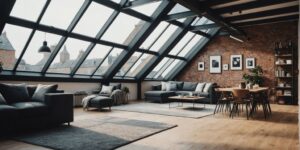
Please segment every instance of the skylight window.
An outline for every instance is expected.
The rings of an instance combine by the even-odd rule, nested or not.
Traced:
[[[102,39],[105,40],[121,44],[126,45],[128,45],[135,36],[139,31],[143,25],[144,23],[145,22],[138,19],[122,13],[119,14],[119,15],[112,24],[103,36]]]
[[[176,46],[171,50],[172,51],[168,54],[176,56],[182,49],[183,51],[183,49],[190,40],[192,40],[192,39],[195,35],[195,33],[189,32],[176,44]]]
[[[179,64],[183,62],[184,61],[180,60],[176,59],[177,60],[172,60],[171,66],[170,64],[166,69],[161,75],[162,78],[164,79],[168,79],[168,77],[172,71],[172,69],[173,71],[175,67],[179,65]]]
[[[179,4],[176,4],[174,7],[168,14],[174,14],[183,12],[190,11],[189,9]]]
[[[98,4],[94,2],[92,2],[87,10],[80,20],[79,22],[73,31],[74,32],[81,34],[87,35],[88,36],[95,37],[112,13],[113,11],[113,10],[109,8]]]
[[[145,49],[149,49],[155,41],[158,37],[159,39],[160,34],[164,32],[164,30],[166,30],[169,25],[169,24],[165,22],[161,22],[156,28],[148,37],[141,46],[140,48]]]
[[[89,44],[89,42],[86,42],[84,41],[71,38],[68,38],[67,40],[61,48],[58,54],[52,63],[50,67],[47,72],[69,74],[86,50]]]
[[[184,48],[179,54],[178,56],[185,57],[188,52],[191,51],[194,46],[199,42],[200,42],[200,41],[203,37],[199,35],[196,35]]]
[[[139,52],[135,52],[127,61],[122,67],[116,75],[117,76],[124,76],[129,70],[136,62],[140,57],[140,56],[143,54]]]
[[[150,16],[154,13],[156,9],[161,3],[161,1],[157,1],[159,2],[152,2],[152,3],[139,6],[131,8],[134,10],[144,14],[148,16]]]
[[[77,13],[80,9],[84,1],[85,0],[51,0],[50,4],[47,9],[41,21],[41,24],[52,26],[63,29],[67,29],[70,24]]]
[[[135,77],[145,66],[145,65],[149,63],[149,61],[153,59],[154,57],[153,55],[147,54],[143,54],[141,58],[140,56],[140,58],[128,72],[125,76],[128,77]]]
[[[174,25],[170,25],[155,43],[150,49],[152,51],[158,52],[160,49],[167,41],[178,28],[178,27]]]
[[[81,65],[76,74],[91,75],[104,60],[105,58],[111,50],[113,48],[111,47],[98,44],[93,48],[93,49],[89,55]]]
[[[34,22],[37,21],[38,17],[39,16],[41,12],[43,7],[44,7],[46,0],[16,0],[16,1],[12,10],[10,14],[10,16],[12,16],[20,18],[27,20],[34,21]]]
[[[169,59],[170,58],[164,58],[159,62],[161,63],[157,63],[159,64],[150,72],[146,78],[150,79],[154,78],[154,76],[158,73],[159,69],[160,71],[162,67],[166,64]]]
[[[19,64],[17,69],[22,71],[39,72],[41,71],[49,57],[51,53],[38,53],[39,48],[41,47],[46,36],[46,40],[48,45],[52,51],[54,50],[61,37],[61,36],[49,33],[48,34],[47,32],[45,37],[45,33],[40,31],[36,31],[25,53],[21,63]]]
[[[102,76],[104,75],[111,66],[118,58],[120,54],[121,54],[123,50],[118,48],[114,48],[109,54],[101,65],[96,72],[95,75]]]
[[[1,50],[4,50],[9,54],[4,56],[6,57],[0,56],[0,61],[4,62],[3,67],[6,70],[12,70],[15,64],[16,60],[16,58],[19,58],[20,54],[22,51],[24,47],[31,32],[31,29],[20,27],[8,24],[5,24],[5,26],[1,35],[1,40],[2,42],[0,44]]]
[[[207,23],[209,21],[211,20],[209,20],[205,17],[200,17],[202,18],[198,17],[193,21],[194,22],[190,25],[195,26],[202,25]]]

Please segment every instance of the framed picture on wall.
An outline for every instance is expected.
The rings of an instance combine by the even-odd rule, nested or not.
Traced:
[[[227,64],[223,64],[223,70],[227,70],[225,71],[229,70],[229,65]]]
[[[230,65],[231,70],[242,70],[242,61],[243,63],[242,59],[242,55],[231,55],[231,67]]]
[[[210,56],[210,73],[221,73],[221,64],[222,66],[221,61],[221,56]]]
[[[198,62],[198,71],[204,71],[204,62]]]
[[[255,62],[255,58],[246,58],[246,63],[245,61],[246,65],[246,68],[249,69],[255,68],[255,64],[256,66]]]

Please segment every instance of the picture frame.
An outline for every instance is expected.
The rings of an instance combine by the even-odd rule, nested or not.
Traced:
[[[198,62],[198,71],[204,71],[205,69],[204,62]]]
[[[227,64],[223,64],[223,70],[227,71],[228,69],[229,71],[229,65]]]
[[[243,62],[243,60],[242,55],[231,55],[230,63],[231,65],[230,66],[231,70],[242,70]]]
[[[256,64],[255,63],[255,58],[246,58],[245,63],[247,69],[251,69],[255,68]]]
[[[222,67],[221,60],[221,56],[210,56],[210,73],[221,73],[221,65]]]

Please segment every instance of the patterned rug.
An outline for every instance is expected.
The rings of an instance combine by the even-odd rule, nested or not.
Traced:
[[[169,108],[169,103],[162,103],[164,104],[159,103],[139,102],[140,103],[135,103],[117,106],[112,107],[113,110],[116,110],[134,112],[145,113],[162,115],[171,116],[181,117],[194,118],[201,118],[207,116],[212,115],[214,111],[215,105],[212,105],[206,104],[204,109],[204,104],[195,104],[194,108],[192,103],[182,103],[184,104],[173,102],[175,103],[171,103],[171,108]]]
[[[133,142],[160,132],[176,127],[176,125],[172,125],[163,123],[148,121],[136,120],[114,117],[104,117],[106,118],[92,119],[88,119],[84,120],[76,121],[69,126],[61,126],[56,128],[28,133],[14,137],[14,139],[20,141],[35,145],[36,145],[53,149],[74,150],[96,150],[94,149],[108,150],[117,148]]]

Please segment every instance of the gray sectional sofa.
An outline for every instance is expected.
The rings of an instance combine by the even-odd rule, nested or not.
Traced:
[[[216,103],[216,96],[214,88],[217,86],[216,83],[206,83],[188,82],[174,81],[171,81],[167,82],[161,82],[161,84],[155,85],[153,85],[151,90],[144,93],[144,96],[146,101],[157,102],[161,103],[168,102],[168,97],[172,96],[181,95],[191,95],[204,97],[206,98],[202,101],[205,103]]]
[[[64,123],[69,123],[73,121],[73,94],[66,94],[62,91],[57,89],[57,85],[45,85],[31,86],[24,84],[6,84],[0,83],[0,116],[1,120],[0,129],[0,133],[7,133],[13,131],[17,131],[14,129],[35,128],[39,128],[51,125],[58,125]]]

